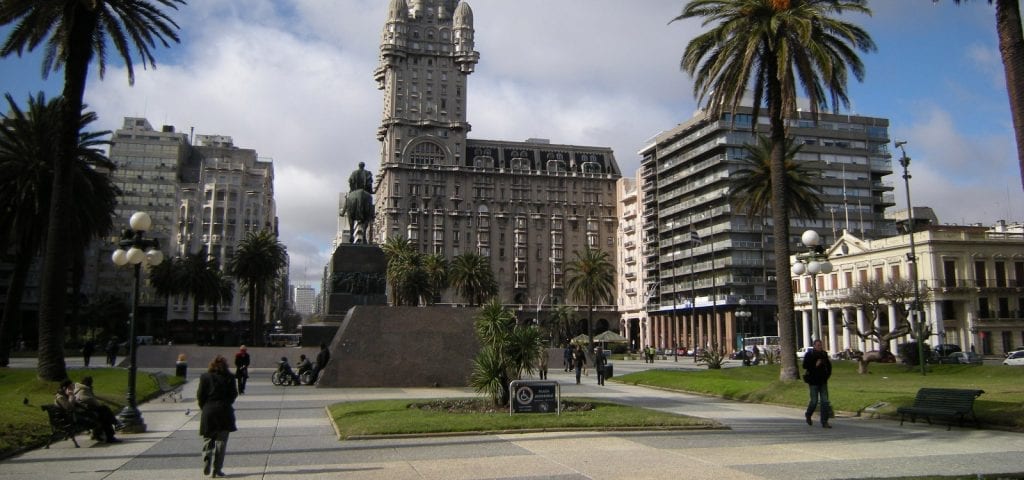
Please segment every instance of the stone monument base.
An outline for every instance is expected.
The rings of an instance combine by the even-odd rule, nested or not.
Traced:
[[[481,348],[473,328],[474,317],[481,311],[477,308],[364,306],[358,305],[349,310],[330,345],[331,360],[320,376],[318,387],[468,387],[474,359]]]

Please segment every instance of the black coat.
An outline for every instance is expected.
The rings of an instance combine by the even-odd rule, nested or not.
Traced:
[[[201,376],[197,392],[197,399],[199,406],[202,411],[200,425],[199,434],[204,437],[212,436],[215,432],[232,432],[237,430],[234,411],[232,405],[238,395],[234,379],[230,374],[208,372]]]
[[[803,367],[807,372],[804,377],[805,382],[811,385],[821,385],[826,384],[831,375],[832,369],[828,353],[825,351],[812,350],[804,356]],[[822,359],[821,366],[817,365],[818,359]]]

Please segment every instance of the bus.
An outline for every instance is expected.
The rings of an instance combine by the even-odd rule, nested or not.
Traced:
[[[275,346],[279,347],[284,346],[301,346],[302,334],[300,333],[269,333],[268,346]]]
[[[764,352],[768,350],[773,350],[777,355],[780,351],[779,340],[780,336],[756,336],[752,337],[745,337],[743,340],[743,344],[744,350],[753,351],[754,346],[758,347],[759,351]]]

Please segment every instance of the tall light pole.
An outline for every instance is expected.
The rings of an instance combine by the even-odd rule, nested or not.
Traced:
[[[906,141],[895,141],[894,145],[901,150],[900,164],[903,168],[903,178],[905,182],[905,189],[908,213],[908,224],[907,231],[909,238],[910,252],[908,256],[908,261],[910,268],[911,279],[913,283],[913,300],[910,311],[917,334],[916,342],[918,347],[919,361],[922,375],[926,375],[923,344],[924,323],[921,318],[920,303],[920,294],[917,274],[915,241],[914,236],[914,215],[911,201],[909,181],[911,177],[908,170],[910,159],[905,152]]]
[[[112,257],[113,263],[118,266],[132,265],[134,269],[134,279],[128,343],[129,347],[129,367],[128,388],[125,407],[117,416],[124,425],[123,431],[134,433],[146,432],[146,426],[140,412],[137,407],[136,398],[137,356],[136,326],[139,298],[141,265],[144,261],[151,266],[159,265],[164,260],[157,239],[145,239],[144,234],[153,225],[150,216],[144,212],[135,212],[130,219],[130,228],[125,230],[118,244],[119,248],[114,251]]]
[[[828,256],[821,244],[820,234],[813,230],[806,230],[801,237],[802,244],[809,248],[808,252],[796,255],[797,260],[791,268],[794,275],[800,276],[806,273],[811,276],[812,308],[812,340],[821,340],[821,336],[816,281],[818,273],[829,274],[832,270],[832,265],[828,260]]]

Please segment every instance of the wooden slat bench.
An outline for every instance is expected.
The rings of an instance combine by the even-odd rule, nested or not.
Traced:
[[[965,419],[969,416],[977,427],[979,423],[973,409],[974,400],[984,392],[983,390],[969,389],[929,388],[922,388],[917,392],[912,407],[898,407],[897,412],[901,417],[901,426],[908,415],[913,423],[918,416],[927,420],[931,425],[931,417],[946,417],[950,419],[947,430],[951,428],[954,418],[962,428]]]
[[[162,372],[157,372],[152,374],[162,394],[168,394],[161,398],[161,402],[170,399],[176,402],[182,400],[181,385],[175,386],[170,385],[167,375]]]
[[[45,447],[47,450],[55,440],[59,440],[70,439],[76,448],[80,447],[75,437],[78,433],[89,430],[99,430],[99,425],[81,418],[76,421],[75,415],[71,414],[62,408],[56,405],[42,405],[41,409],[47,413],[51,430]]]

